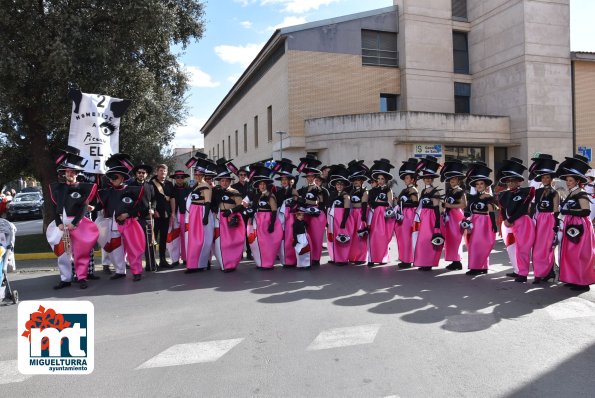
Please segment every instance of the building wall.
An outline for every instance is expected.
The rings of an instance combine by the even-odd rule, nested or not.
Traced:
[[[209,154],[214,159],[223,156],[222,141],[225,140],[225,158],[230,159],[237,159],[234,163],[238,166],[252,163],[261,160],[271,158],[273,151],[273,145],[280,137],[273,132],[280,131],[288,131],[288,82],[287,77],[288,57],[284,54],[245,95],[234,107],[205,137],[205,153]],[[273,141],[268,140],[268,133],[267,110],[268,106],[272,106]],[[255,146],[254,135],[254,116],[258,116],[258,147]],[[244,124],[247,124],[247,152],[244,152]],[[238,130],[238,155],[235,151],[235,130]],[[227,143],[228,136],[230,136],[232,153],[228,154]],[[219,145],[219,154],[217,154],[217,145]]]
[[[584,146],[589,147],[595,150],[595,61],[574,61],[574,89],[575,111],[576,146],[575,151],[580,146]]]
[[[289,130],[291,135],[304,136],[304,120],[327,116],[374,112],[380,112],[380,93],[400,94],[400,77],[398,68],[367,66],[362,66],[362,60],[361,55],[354,55],[301,51],[291,51],[287,54],[289,58],[288,74],[289,78]]]

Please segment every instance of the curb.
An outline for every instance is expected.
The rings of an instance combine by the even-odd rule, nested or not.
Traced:
[[[56,255],[52,252],[46,252],[42,253],[15,253],[15,260],[19,261],[20,260],[32,260],[51,259],[55,259]],[[94,256],[101,256],[101,251],[100,250],[94,252]]]

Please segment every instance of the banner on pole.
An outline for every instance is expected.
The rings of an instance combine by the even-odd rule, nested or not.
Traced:
[[[119,99],[104,95],[83,93],[79,90],[71,89],[68,93],[69,98],[73,101],[69,134],[68,144],[81,150],[80,155],[87,160],[84,171],[89,173],[102,174],[106,173],[105,161],[113,154],[119,152],[119,134],[121,118],[131,104],[131,100]]]

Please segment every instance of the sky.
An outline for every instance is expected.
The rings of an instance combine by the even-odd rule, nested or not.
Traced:
[[[185,124],[174,128],[176,135],[170,146],[176,148],[203,147],[203,139],[200,129],[243,72],[277,28],[296,25],[394,5],[392,0],[207,0],[206,5],[206,30],[201,40],[192,43],[184,50],[176,49],[180,54],[180,61],[184,66],[190,77],[190,88],[186,102],[188,114]],[[571,51],[595,51],[595,0],[570,0],[570,18]]]

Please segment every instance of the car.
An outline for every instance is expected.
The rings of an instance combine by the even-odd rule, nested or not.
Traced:
[[[22,218],[43,218],[43,210],[44,200],[42,194],[39,192],[22,192],[17,194],[7,206],[7,217],[10,221]]]

